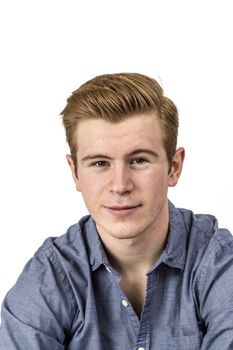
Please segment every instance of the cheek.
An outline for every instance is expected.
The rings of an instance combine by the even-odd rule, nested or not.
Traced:
[[[92,205],[96,203],[97,203],[100,198],[102,193],[103,193],[103,189],[101,185],[100,181],[98,181],[98,177],[92,176],[93,177],[87,176],[85,177],[83,173],[81,178],[80,176],[79,183],[79,190],[82,194],[84,200],[87,206],[88,205]]]
[[[151,193],[158,192],[162,191],[168,187],[168,175],[163,172],[152,172],[154,173],[150,173],[145,176],[144,176],[142,184],[143,189]]]

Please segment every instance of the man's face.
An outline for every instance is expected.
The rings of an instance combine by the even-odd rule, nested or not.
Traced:
[[[163,132],[155,114],[148,113],[134,116],[115,124],[99,119],[82,120],[78,126],[77,135],[77,175],[75,172],[72,160],[68,155],[68,160],[71,166],[77,190],[82,193],[86,206],[96,224],[100,236],[108,236],[119,239],[133,238],[155,230],[159,227],[162,221],[166,219],[167,211],[167,194],[168,186],[174,186],[177,182],[181,171],[183,159],[183,149],[179,149],[174,157],[170,174],[166,153],[162,143]]]

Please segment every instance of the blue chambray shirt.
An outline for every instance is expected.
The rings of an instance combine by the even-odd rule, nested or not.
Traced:
[[[140,321],[119,285],[120,276],[110,265],[102,247],[94,222],[90,216],[85,217],[69,228],[66,234],[58,238],[48,238],[32,259],[28,262],[14,287],[7,294],[2,307],[2,323],[0,331],[0,350],[7,350],[123,350],[228,350],[233,349],[233,237],[226,229],[217,229],[217,220],[211,215],[195,215],[190,211],[183,209],[177,209],[169,203],[170,221],[167,245],[160,258],[148,272],[146,296]]]

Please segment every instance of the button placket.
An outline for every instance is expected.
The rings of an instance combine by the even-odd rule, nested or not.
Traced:
[[[154,285],[155,285],[156,277],[155,273],[149,273],[148,275],[146,293],[145,301],[141,316],[140,322],[140,326],[139,331],[137,336],[136,349],[139,350],[144,350],[149,349],[150,345],[150,314],[151,310],[150,307],[153,295]]]

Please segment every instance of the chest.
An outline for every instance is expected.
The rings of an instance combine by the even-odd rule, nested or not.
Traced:
[[[88,298],[85,305],[85,310],[81,310],[82,317],[78,321],[79,325],[78,329],[80,345],[83,341],[83,348],[88,350],[93,348],[93,342],[101,345],[95,345],[95,350],[118,350],[122,349],[129,350],[141,348],[148,350],[167,350],[171,349],[176,350],[196,350],[201,349],[202,338],[202,334],[197,314],[191,286],[187,287],[183,280],[182,271],[167,269],[161,269],[149,275],[145,284],[142,283],[136,286],[141,293],[139,303],[141,314],[140,320],[137,314],[134,297],[136,291],[124,290],[120,284],[120,279],[112,273],[103,269],[94,275],[92,281],[92,287],[88,294]]]
[[[146,275],[140,275],[136,276],[121,276],[120,285],[120,286],[126,297],[130,303],[138,317],[140,318],[145,300],[146,295],[147,277]]]

